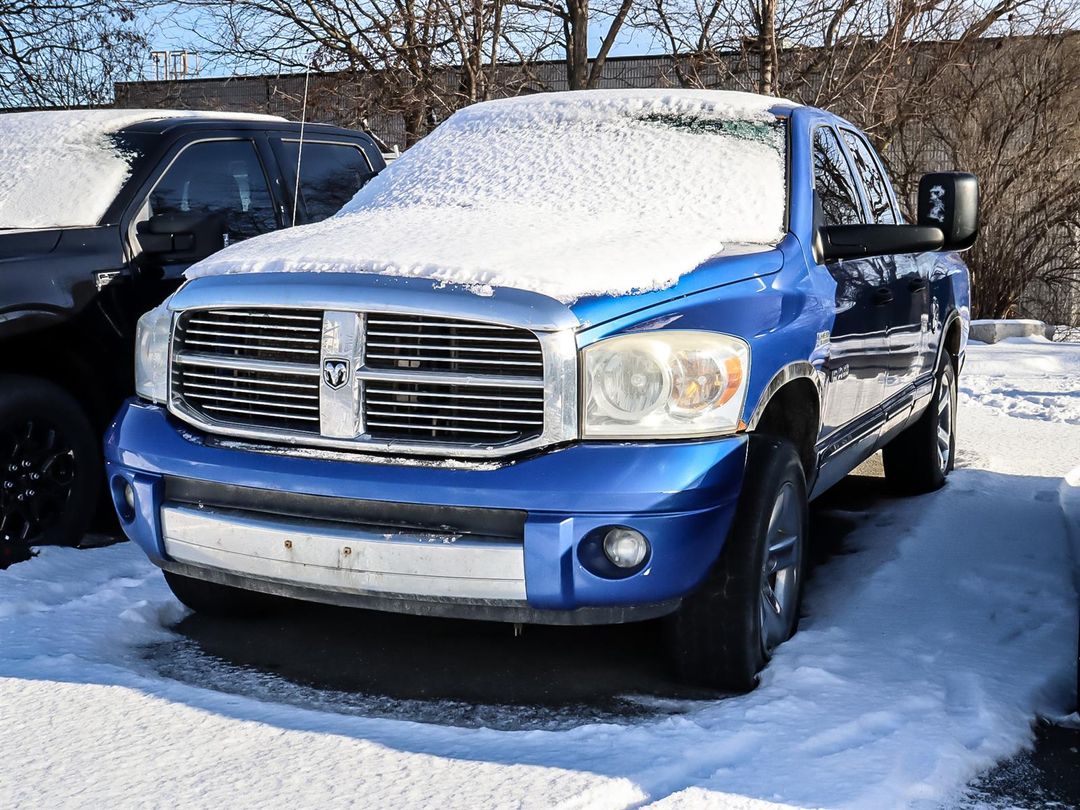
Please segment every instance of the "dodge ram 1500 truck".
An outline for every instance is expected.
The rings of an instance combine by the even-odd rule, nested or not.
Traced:
[[[968,333],[968,275],[958,255],[977,235],[977,183],[972,175],[939,172],[921,179],[917,223],[907,225],[882,163],[867,138],[848,122],[821,110],[748,94],[672,90],[580,92],[495,101],[461,110],[364,188],[335,219],[231,247],[188,271],[189,282],[139,324],[137,397],[125,405],[108,433],[106,451],[111,492],[123,527],[159,567],[178,598],[197,612],[257,612],[281,596],[385,610],[525,623],[614,623],[665,617],[675,664],[687,680],[730,690],[750,689],[775,648],[796,630],[807,555],[807,504],[881,447],[887,479],[908,493],[940,488],[954,463],[957,384]]]
[[[136,320],[177,288],[185,268],[225,246],[297,222],[315,222],[336,212],[384,164],[376,143],[364,133],[319,125],[307,125],[301,150],[299,125],[269,116],[151,110],[93,110],[0,114],[0,559],[38,543],[76,543],[82,538],[99,501],[111,512],[102,490],[100,436],[118,406],[134,391],[132,358]],[[299,194],[294,198],[298,161],[300,168]]]

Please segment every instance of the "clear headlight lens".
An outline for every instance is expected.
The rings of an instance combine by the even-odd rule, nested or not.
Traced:
[[[145,399],[162,404],[166,402],[168,391],[168,351],[172,320],[172,313],[167,309],[167,302],[146,313],[139,319],[137,327],[135,361],[135,385],[137,394]]]
[[[669,330],[616,336],[589,346],[582,351],[584,413],[582,421],[584,438],[662,438],[719,435],[737,430],[745,399],[749,368],[749,348],[746,342],[736,337],[709,332]]]

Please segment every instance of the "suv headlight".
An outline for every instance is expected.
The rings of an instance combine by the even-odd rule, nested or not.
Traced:
[[[749,369],[749,346],[743,339],[705,331],[668,330],[621,335],[587,346],[582,353],[583,383],[582,435],[586,438],[666,438],[720,435],[737,431],[745,400]]]
[[[168,392],[168,352],[172,321],[172,313],[168,310],[167,302],[146,313],[139,319],[137,327],[135,361],[135,382],[136,392],[140,397],[162,404],[166,403]]]

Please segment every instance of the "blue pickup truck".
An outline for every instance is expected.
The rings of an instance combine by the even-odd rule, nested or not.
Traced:
[[[551,94],[479,104],[456,114],[372,181],[333,220],[243,242],[193,267],[184,286],[141,320],[137,348],[137,392],[112,423],[105,446],[111,495],[126,533],[146,551],[181,602],[205,614],[249,614],[282,606],[281,596],[381,610],[518,623],[615,623],[664,618],[674,663],[685,680],[735,692],[751,689],[775,648],[796,631],[807,555],[807,503],[881,448],[888,482],[911,494],[940,488],[954,461],[956,393],[968,332],[968,273],[958,255],[977,238],[978,187],[973,175],[927,174],[919,185],[917,224],[906,223],[885,169],[866,137],[843,119],[821,110],[748,94],[671,90]]]

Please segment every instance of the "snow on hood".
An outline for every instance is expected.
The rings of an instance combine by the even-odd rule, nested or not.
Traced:
[[[269,271],[359,272],[432,279],[469,286],[481,293],[498,286],[532,290],[568,303],[587,295],[624,294],[665,288],[733,242],[773,246],[783,235],[786,198],[784,133],[773,110],[791,103],[745,93],[675,90],[631,90],[542,94],[479,104],[459,111],[362,189],[336,217],[321,223],[275,233],[232,246],[188,270],[189,278],[226,273]]]
[[[23,228],[86,227],[96,225],[118,193],[129,175],[131,155],[123,153],[111,136],[127,127],[149,120],[180,117],[205,117],[264,120],[282,120],[269,116],[214,112],[155,110],[75,110],[0,114],[0,229]]]

